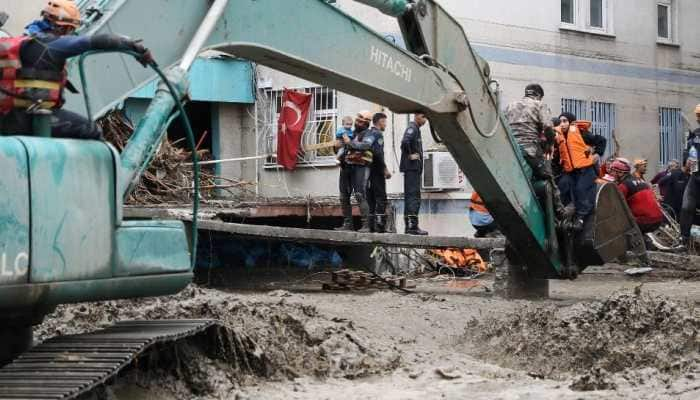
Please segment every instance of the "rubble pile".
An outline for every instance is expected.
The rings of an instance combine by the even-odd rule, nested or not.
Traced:
[[[127,204],[143,205],[149,204],[173,203],[182,204],[191,203],[193,199],[194,181],[194,171],[190,164],[192,160],[192,152],[185,149],[186,145],[184,139],[172,142],[165,137],[138,185],[127,200]],[[101,118],[98,122],[103,131],[105,139],[112,144],[121,152],[126,146],[128,140],[134,131],[134,127],[127,117],[120,111],[114,111]],[[213,199],[217,190],[230,191],[234,189],[244,189],[247,183],[230,180],[215,176],[212,168],[200,167],[200,200]],[[209,150],[197,149],[198,158],[203,161],[211,159]]]
[[[150,370],[144,382],[143,373],[125,378],[139,381],[138,385],[144,387],[171,387],[175,390],[188,390],[199,395],[223,393],[262,378],[275,380],[292,379],[303,376],[345,378],[352,379],[393,370],[398,367],[400,360],[399,354],[358,335],[350,321],[336,319],[332,320],[320,315],[314,307],[291,303],[286,292],[272,293],[259,301],[242,300],[228,293],[191,286],[175,296],[61,306],[35,329],[36,340],[44,340],[53,336],[74,334],[92,331],[108,326],[119,320],[168,319],[215,319],[222,322],[228,334],[227,342],[234,343],[234,357],[227,358],[230,362],[226,364],[191,343],[177,349],[179,359],[177,370]],[[176,398],[189,398],[180,392]]]
[[[653,296],[637,291],[618,293],[601,302],[581,303],[569,307],[543,306],[526,306],[505,318],[491,318],[470,324],[464,337],[480,345],[470,347],[475,355],[511,368],[525,370],[534,376],[559,379],[577,375],[570,387],[575,390],[592,390],[613,389],[620,380],[632,384],[645,379],[640,377],[639,371],[654,371],[645,375],[656,379],[671,380],[682,376],[687,377],[700,368],[700,310],[690,304],[677,303],[664,297]]]

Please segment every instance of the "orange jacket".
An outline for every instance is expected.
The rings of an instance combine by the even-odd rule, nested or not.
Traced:
[[[575,170],[589,167],[595,165],[590,148],[585,142],[581,133],[578,127],[572,124],[569,129],[568,136],[563,134],[560,127],[556,127],[557,135],[557,142],[562,166],[565,172],[571,172]]]
[[[471,203],[470,208],[476,211],[481,212],[488,213],[488,211],[483,201],[477,192],[473,191],[471,197]]]

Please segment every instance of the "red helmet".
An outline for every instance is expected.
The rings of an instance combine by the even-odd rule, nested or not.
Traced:
[[[625,174],[630,173],[631,169],[630,165],[622,159],[617,159],[612,162],[611,168],[610,168],[612,172],[621,173]]]

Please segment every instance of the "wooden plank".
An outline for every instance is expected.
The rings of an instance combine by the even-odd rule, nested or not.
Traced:
[[[505,238],[480,238],[458,237],[424,236],[418,236],[389,233],[380,234],[307,229],[231,223],[209,220],[199,221],[199,229],[226,233],[243,238],[323,244],[328,245],[367,247],[380,246],[411,248],[465,248],[481,250],[505,247]]]

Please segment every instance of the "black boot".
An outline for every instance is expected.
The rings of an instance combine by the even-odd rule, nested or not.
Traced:
[[[385,233],[386,231],[386,215],[384,214],[377,214],[375,217],[375,230],[373,230],[377,233]]]
[[[370,232],[374,233],[377,232],[377,216],[374,214],[370,214],[368,223]]]
[[[361,228],[357,232],[364,233],[369,233],[372,231],[370,227],[370,222],[371,220],[369,216],[363,216],[361,220],[362,222]]]
[[[409,216],[407,217],[408,221],[408,223],[405,234],[414,235],[427,236],[429,233],[426,231],[421,230],[419,227],[419,223],[418,216]]]
[[[343,224],[339,227],[334,228],[335,231],[354,231],[354,225],[352,217],[348,218],[347,217],[343,219]]]

